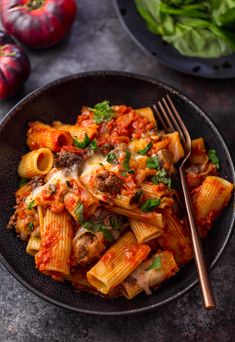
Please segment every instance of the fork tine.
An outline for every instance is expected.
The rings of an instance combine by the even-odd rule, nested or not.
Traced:
[[[168,128],[164,120],[163,119],[161,114],[158,109],[156,105],[154,103],[153,108],[158,120],[159,120],[164,130],[167,130]]]
[[[158,106],[160,109],[160,111],[164,118],[167,123],[168,127],[169,128],[174,131],[175,130],[173,125],[172,124],[171,120],[170,120],[168,115],[162,103],[160,102],[162,101],[158,101]]]
[[[174,130],[177,130],[179,132],[181,139],[182,139],[184,143],[186,139],[185,140],[184,130],[180,124],[181,123],[177,121],[174,115],[175,114],[176,110],[176,109],[171,100],[170,98],[170,101],[167,94],[166,98],[162,98],[162,102],[163,102],[167,110],[169,116],[174,126]],[[177,119],[181,121],[183,120],[179,119],[179,114],[177,113],[178,114]],[[168,100],[171,106],[171,109],[167,101]],[[173,108],[173,112],[172,111]],[[174,114],[172,113],[174,112]]]
[[[169,95],[166,95],[166,96],[171,107],[179,124],[181,127],[181,131],[184,133],[185,141],[191,141],[191,139],[187,129],[185,125],[184,124],[183,120],[181,119],[180,115],[175,106]]]

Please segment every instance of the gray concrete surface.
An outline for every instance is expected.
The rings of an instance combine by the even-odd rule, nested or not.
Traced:
[[[0,265],[0,341],[5,342],[51,341],[114,342],[154,342],[177,341],[232,341],[235,333],[235,298],[234,294],[235,276],[235,259],[234,255],[235,241],[234,236],[216,268],[211,272],[211,278],[218,306],[214,312],[204,312],[202,308],[199,289],[195,288],[190,293],[153,313],[132,317],[118,318],[120,317],[108,318],[84,316],[57,308],[41,300],[24,288]],[[29,51],[30,58],[32,63],[32,74],[24,89],[17,97],[0,103],[0,118],[4,117],[8,110],[24,96],[35,89],[57,78],[82,71],[103,69],[128,71],[153,76],[179,89],[200,105],[210,116],[221,130],[231,150],[235,151],[235,142],[234,138],[235,126],[235,80],[220,81],[199,79],[173,71],[157,62],[154,58],[143,53],[130,39],[122,29],[114,11],[111,0],[79,0],[77,19],[70,36],[59,46],[43,51]]]

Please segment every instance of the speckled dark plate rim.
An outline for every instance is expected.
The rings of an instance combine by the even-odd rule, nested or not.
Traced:
[[[25,97],[17,104],[12,108],[0,123],[0,134],[8,122],[15,114],[15,110],[19,108],[48,89],[62,83],[67,84],[65,83],[74,79],[95,77],[100,76],[118,76],[135,79],[136,80],[148,82],[163,88],[181,98],[183,101],[188,103],[209,125],[215,133],[218,139],[226,152],[230,169],[232,174],[232,180],[235,184],[235,171],[231,155],[221,134],[213,122],[204,112],[204,111],[187,97],[174,88],[164,83],[153,78],[126,72],[118,71],[99,71],[93,71],[80,73],[69,76],[63,77],[37,89]],[[32,286],[28,284],[25,280],[18,275],[3,256],[0,250],[0,260],[6,268],[14,277],[17,280],[25,287],[33,293],[50,303],[54,304],[55,306],[79,313],[103,316],[121,316],[130,315],[152,311],[155,309],[176,299],[184,294],[194,287],[198,283],[197,279],[193,281],[185,288],[169,298],[163,301],[144,308],[119,312],[99,312],[72,307],[63,303],[61,303],[43,294]],[[210,263],[209,268],[211,270],[215,266],[226,247],[232,235],[235,221],[235,211],[230,222],[226,237],[214,260]],[[233,195],[235,201],[235,192]]]
[[[220,75],[212,74],[208,75],[203,73],[197,73],[192,71],[186,70],[181,66],[178,66],[174,64],[172,64],[166,61],[158,55],[153,55],[151,51],[137,38],[136,37],[129,27],[127,23],[123,17],[120,11],[119,5],[117,0],[112,0],[117,16],[124,30],[127,34],[138,47],[147,54],[156,59],[161,63],[170,68],[179,72],[197,77],[207,78],[212,79],[227,79],[234,78],[234,73],[229,73],[225,76],[226,75]],[[203,58],[192,57],[199,61],[203,61]],[[202,63],[200,62],[195,62],[195,65]],[[213,60],[218,60],[218,58],[213,58],[215,59],[210,59]],[[235,57],[235,54],[229,55]],[[190,58],[185,56],[185,59]]]

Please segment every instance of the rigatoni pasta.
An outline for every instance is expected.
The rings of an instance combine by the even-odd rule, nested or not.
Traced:
[[[69,280],[76,289],[89,291],[110,297],[121,295],[130,300],[143,291],[150,295],[163,282],[180,271],[180,267],[192,259],[192,248],[186,215],[177,180],[177,163],[185,155],[178,132],[165,132],[159,129],[151,107],[136,109],[123,105],[110,106],[109,101],[104,101],[92,107],[83,107],[73,124],[56,121],[50,125],[39,122],[30,122],[27,134],[27,144],[30,150],[19,162],[18,173],[21,178],[20,187],[16,192],[16,204],[15,211],[9,222],[9,227],[14,227],[19,237],[27,243],[26,252],[34,258],[37,270],[58,281]],[[219,213],[228,204],[234,185],[219,177],[218,172],[220,166],[218,157],[213,149],[207,152],[203,138],[199,138],[192,141],[192,153],[190,162],[186,167],[187,180],[190,188],[195,213],[201,236],[205,237]]]

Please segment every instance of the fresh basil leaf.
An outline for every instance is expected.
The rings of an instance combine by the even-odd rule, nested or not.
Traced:
[[[143,155],[144,155],[151,149],[152,145],[151,141],[150,143],[148,143],[146,147],[141,150],[138,151],[138,154]]]
[[[87,221],[82,224],[83,228],[84,228],[94,233],[101,232],[102,232],[105,238],[108,242],[113,242],[112,234],[111,233],[104,224],[97,222],[99,223],[94,223]]]
[[[111,232],[107,229],[103,229],[101,230],[106,240],[111,243],[113,242],[113,240]]]
[[[98,141],[94,140],[90,143],[90,149],[92,150],[96,150],[97,148],[97,142]]]
[[[161,262],[161,258],[159,254],[157,257],[156,256],[152,263],[146,270],[148,270],[157,269],[157,270],[161,269],[162,265]]]
[[[154,155],[156,156],[149,157],[147,160],[146,166],[150,169],[155,169],[160,170],[160,167],[159,160],[158,156]]]
[[[172,186],[172,182],[171,178],[167,176],[167,171],[165,169],[161,169],[156,175],[151,178],[152,183],[156,184],[157,186],[160,183],[162,183],[168,186],[168,188],[171,188]]]
[[[123,163],[123,167],[128,173],[129,169],[129,162],[131,155],[131,153],[127,150],[126,149],[126,153]]]
[[[28,210],[32,210],[35,205],[35,201],[34,200],[30,202],[27,207]]]
[[[108,163],[112,164],[116,164],[118,161],[116,156],[115,153],[111,152],[110,152],[107,157],[106,160]]]
[[[135,174],[135,171],[132,169],[131,169],[127,171],[129,174]]]
[[[220,169],[220,162],[217,154],[215,150],[214,149],[210,149],[208,152],[208,156],[211,162],[215,165],[217,169]]]
[[[149,212],[153,211],[160,205],[161,201],[161,199],[157,198],[153,199],[149,199],[147,200],[141,205],[140,209],[144,212]]]
[[[83,204],[79,202],[76,206],[74,210],[74,213],[77,219],[78,223],[80,223],[80,225],[83,221],[84,208]]]
[[[77,139],[73,139],[73,143],[75,147],[83,149],[87,147],[91,142],[86,132],[83,140],[84,141],[78,141]]]
[[[21,187],[27,184],[28,183],[28,179],[24,178],[22,179],[21,179],[19,183],[19,187]]]
[[[88,109],[94,113],[94,119],[95,123],[99,124],[103,122],[106,122],[111,120],[113,116],[113,111],[111,107],[110,106],[110,102],[106,100],[102,102],[95,105],[94,108],[90,108]]]
[[[33,231],[34,227],[34,226],[33,222],[29,222],[28,225],[28,229],[29,231]]]

